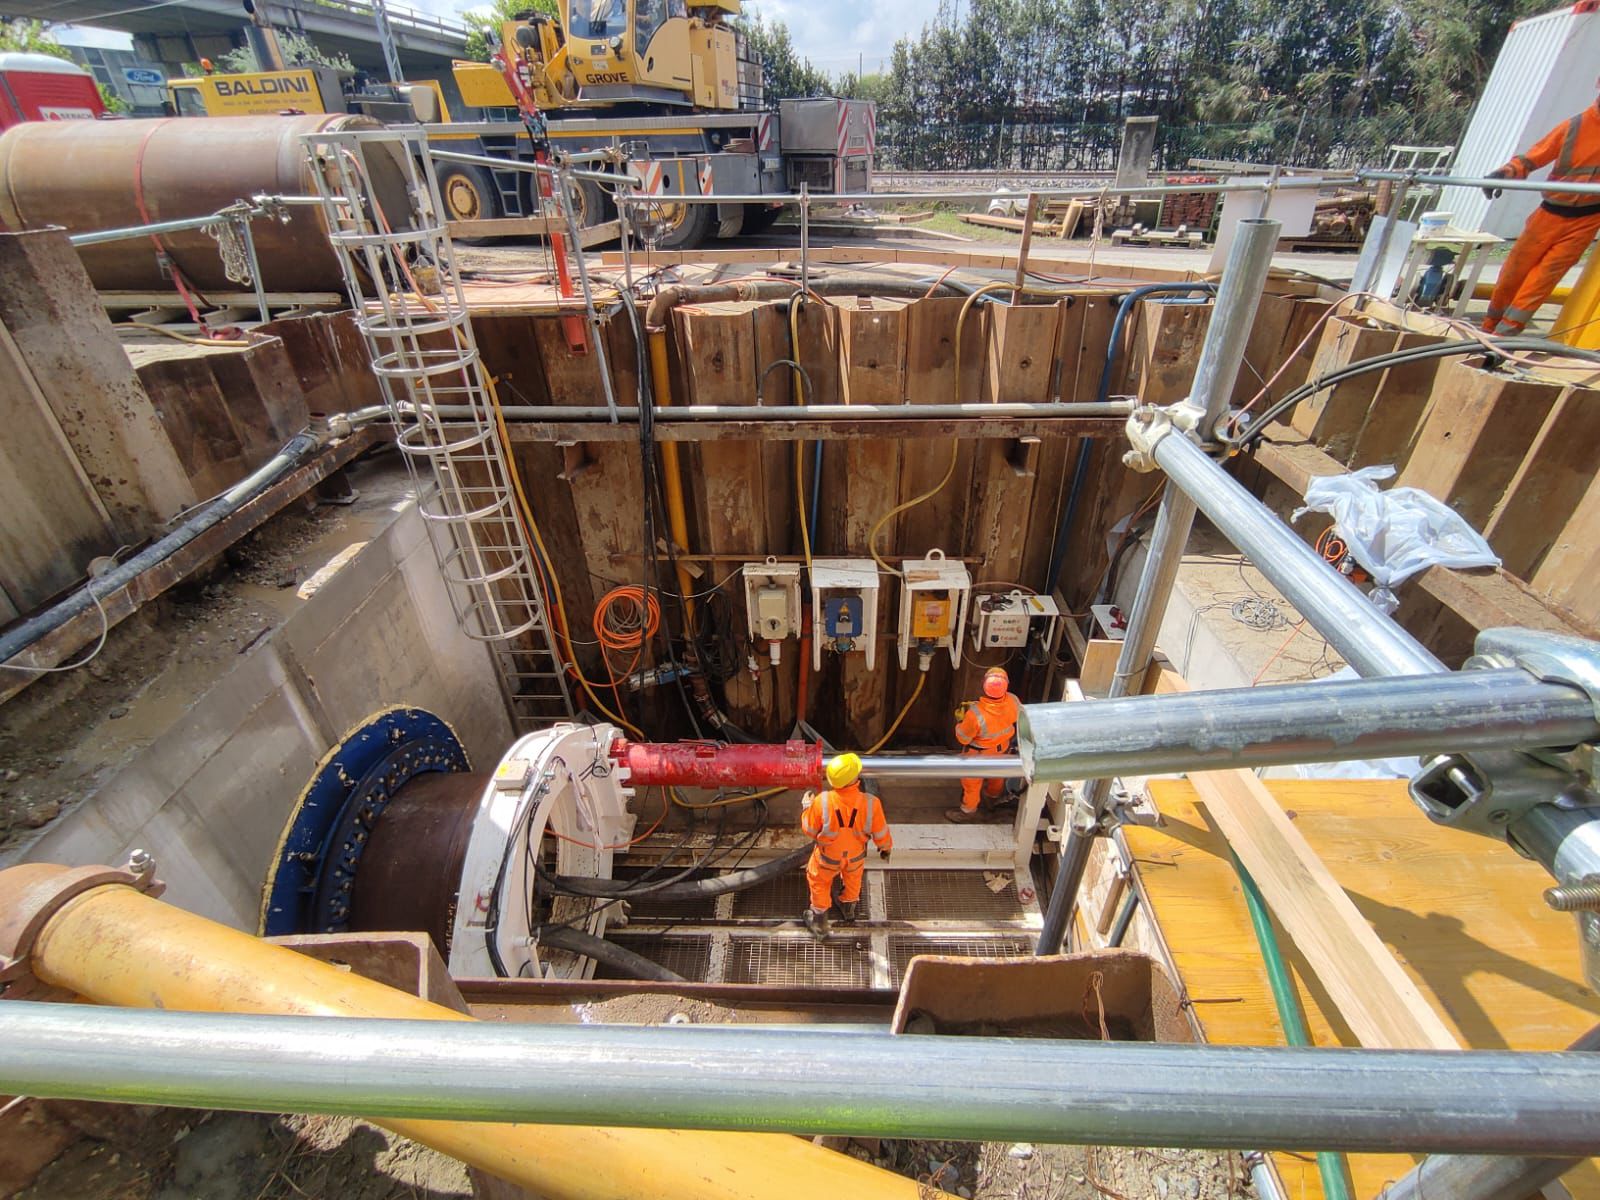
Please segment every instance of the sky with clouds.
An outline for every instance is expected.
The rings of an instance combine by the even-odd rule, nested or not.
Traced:
[[[746,0],[746,11],[758,12],[768,21],[785,23],[799,52],[819,68],[833,75],[862,68],[869,74],[884,68],[895,42],[903,35],[915,35],[937,12],[939,0],[880,0],[872,7],[857,0]],[[127,35],[100,31],[62,32],[57,33],[61,42],[122,47],[132,44]],[[450,16],[478,6],[470,0],[394,0],[398,4]]]

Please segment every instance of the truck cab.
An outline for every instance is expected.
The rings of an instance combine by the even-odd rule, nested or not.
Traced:
[[[0,130],[25,122],[98,118],[106,112],[93,75],[74,63],[45,54],[18,52],[0,52]]]

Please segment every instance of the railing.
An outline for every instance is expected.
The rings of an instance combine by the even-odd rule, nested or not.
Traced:
[[[384,11],[391,25],[438,33],[464,42],[471,30],[466,24],[402,5],[385,3]],[[291,0],[291,7],[328,9],[345,12],[353,18],[366,22],[376,22],[376,6],[363,0]]]

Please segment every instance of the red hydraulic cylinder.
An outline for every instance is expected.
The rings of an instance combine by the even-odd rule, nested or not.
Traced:
[[[781,744],[721,744],[712,742],[634,743],[620,738],[611,745],[610,756],[624,774],[622,781],[628,787],[663,786],[714,788],[751,786],[799,789],[821,786],[824,781],[822,746],[794,739]]]

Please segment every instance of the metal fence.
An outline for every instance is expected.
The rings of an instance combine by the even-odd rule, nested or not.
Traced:
[[[1305,114],[1271,115],[1255,121],[1226,124],[1160,124],[1153,163],[1156,170],[1180,170],[1193,158],[1340,169],[1385,162],[1390,144],[1454,144],[1460,133],[1465,113],[1450,113],[1432,117],[1346,118]],[[1043,121],[942,124],[931,122],[882,120],[879,126],[877,166],[883,170],[960,171],[1106,172],[1114,170],[1123,132],[1120,122]]]

